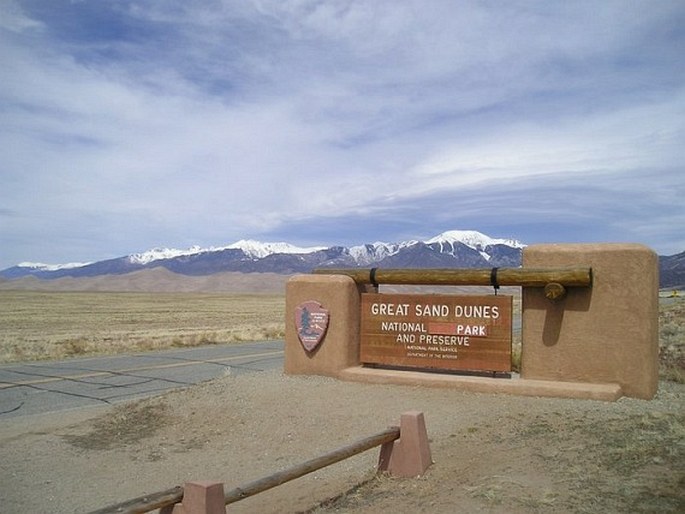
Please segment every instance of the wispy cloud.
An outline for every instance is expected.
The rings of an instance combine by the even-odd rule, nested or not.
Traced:
[[[681,56],[685,47],[685,10],[679,2],[530,3],[434,2],[277,1],[225,2],[174,1],[54,2],[8,1],[0,6],[0,59],[4,62],[0,90],[3,122],[0,126],[0,205],[14,216],[2,218],[2,265],[25,260],[94,260],[160,245],[221,244],[245,237],[283,239],[310,244],[426,237],[450,228],[473,228],[526,241],[636,239],[667,253],[683,250],[677,222],[683,218],[681,169],[684,158],[685,71]]]

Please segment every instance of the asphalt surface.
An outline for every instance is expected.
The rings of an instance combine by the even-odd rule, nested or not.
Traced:
[[[283,340],[229,345],[219,345],[154,352],[72,359],[60,361],[41,361],[0,365],[0,421],[11,417],[58,412],[63,410],[110,404],[132,399],[156,395],[176,388],[188,386],[229,374],[251,373],[283,368]]]

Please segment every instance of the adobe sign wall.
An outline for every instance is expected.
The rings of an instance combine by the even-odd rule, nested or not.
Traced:
[[[639,244],[561,244],[528,246],[523,253],[523,268],[566,267],[592,267],[593,287],[569,287],[566,296],[551,302],[541,287],[522,287],[522,341],[521,374],[510,379],[479,376],[459,376],[457,372],[475,370],[508,371],[511,359],[511,298],[504,296],[470,296],[378,294],[372,286],[360,285],[347,275],[296,275],[286,283],[286,333],[284,367],[285,373],[324,375],[357,381],[447,387],[483,392],[607,400],[615,400],[623,395],[647,399],[655,396],[658,385],[658,258],[652,250]],[[325,317],[328,325],[323,331]]]

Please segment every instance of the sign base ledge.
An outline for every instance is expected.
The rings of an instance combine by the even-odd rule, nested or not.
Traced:
[[[417,371],[403,371],[355,366],[341,370],[338,375],[339,379],[357,382],[450,388],[479,393],[507,394],[525,396],[550,397],[607,401],[614,402],[623,396],[623,390],[619,384],[605,383],[564,382],[521,378],[508,380],[487,377],[440,374]]]

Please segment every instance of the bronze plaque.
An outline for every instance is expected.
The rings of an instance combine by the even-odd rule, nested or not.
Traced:
[[[319,302],[313,300],[309,300],[298,305],[295,311],[295,320],[298,337],[306,351],[310,352],[314,351],[323,339],[328,327],[329,317],[329,311],[325,309]]]
[[[361,333],[360,359],[362,363],[418,368],[430,368],[450,370],[506,372],[511,371],[512,320],[512,296],[470,296],[391,294],[362,294]]]

